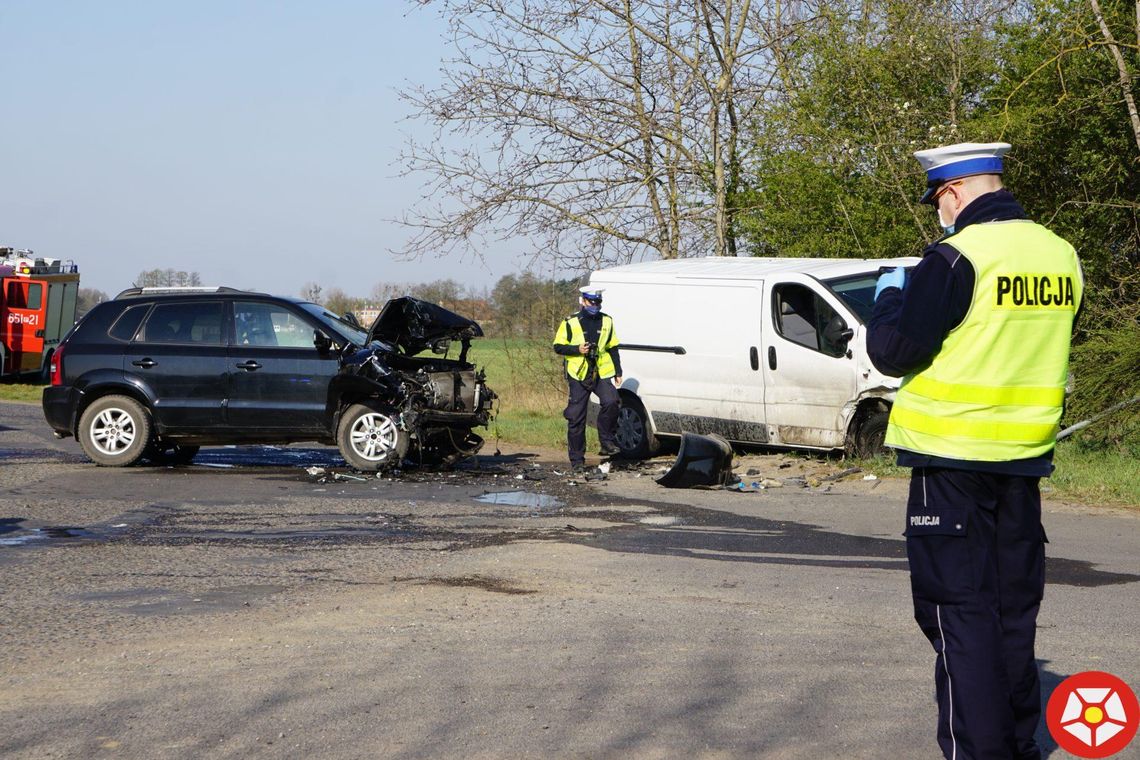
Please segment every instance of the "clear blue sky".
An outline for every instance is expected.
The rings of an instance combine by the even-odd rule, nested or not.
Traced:
[[[488,265],[429,257],[404,263],[388,252],[403,245],[409,231],[389,221],[420,196],[417,181],[396,178],[403,135],[423,126],[410,122],[395,92],[413,82],[435,82],[446,50],[440,36],[445,26],[434,14],[399,0],[250,1],[196,0],[192,2],[3,0],[0,4],[2,117],[0,121],[0,244],[34,249],[38,255],[77,261],[84,285],[115,294],[145,269],[170,268],[199,272],[205,282],[295,295],[308,280],[364,297],[378,281],[417,282],[449,277],[487,287],[520,267],[525,242],[487,253]]]

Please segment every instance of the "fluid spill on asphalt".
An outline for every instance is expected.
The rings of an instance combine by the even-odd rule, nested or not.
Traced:
[[[344,460],[335,448],[262,446],[232,446],[204,448],[195,456],[193,464],[217,467],[295,466],[344,466]]]
[[[15,547],[70,543],[98,538],[95,534],[83,528],[59,526],[46,526],[42,527],[18,528],[0,535],[0,546]]]
[[[563,506],[563,502],[556,497],[544,494],[522,491],[509,491],[505,492],[491,492],[475,497],[475,501],[492,504],[500,505],[521,506],[533,509],[555,509]]]
[[[32,461],[41,460],[47,462],[57,462],[78,464],[89,462],[86,458],[78,454],[65,452],[47,448],[12,448],[2,447],[0,451],[0,461],[9,463],[23,460]]]

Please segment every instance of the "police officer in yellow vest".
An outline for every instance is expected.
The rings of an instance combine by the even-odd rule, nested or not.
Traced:
[[[1082,298],[1083,276],[1072,245],[1031,220],[1000,179],[1008,143],[964,143],[915,153],[927,176],[927,189],[920,202],[933,205],[946,234],[925,249],[921,262],[909,273],[897,268],[880,276],[868,336],[869,353],[876,367],[888,375],[903,377],[890,417],[886,442],[897,450],[899,464],[912,467],[905,531],[915,617],[934,650],[939,744],[946,758],[1041,758],[1034,736],[1040,717],[1040,684],[1034,651],[1036,620],[1044,588],[1044,542],[1038,482],[1052,471],[1052,455],[1065,392],[1072,326]]]
[[[580,310],[563,321],[555,332],[553,349],[564,357],[570,396],[563,416],[569,422],[567,435],[569,460],[575,470],[585,469],[585,431],[588,402],[591,392],[599,398],[600,407],[597,424],[601,455],[611,456],[621,452],[615,440],[619,403],[617,390],[622,380],[618,342],[612,318],[601,311],[602,291],[587,286],[580,289]]]

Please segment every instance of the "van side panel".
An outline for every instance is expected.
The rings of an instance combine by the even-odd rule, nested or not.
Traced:
[[[684,431],[703,433],[716,432],[734,440],[762,442],[766,439],[763,374],[752,353],[758,360],[762,335],[762,281],[714,281],[678,278],[669,283],[603,281],[597,278],[591,283],[605,289],[605,311],[614,317],[616,330],[622,344],[621,356],[626,389],[637,394],[649,413],[658,433],[679,434]],[[682,353],[659,349],[681,349]]]

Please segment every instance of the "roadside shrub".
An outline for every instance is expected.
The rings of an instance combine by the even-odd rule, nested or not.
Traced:
[[[1074,346],[1071,363],[1073,378],[1073,391],[1068,401],[1064,422],[1066,426],[1091,418],[1121,403],[1140,396],[1140,324],[1132,320],[1122,321],[1086,331],[1086,339]],[[1073,436],[1076,446],[1089,451],[1113,449],[1140,457],[1140,401],[1107,415]]]

